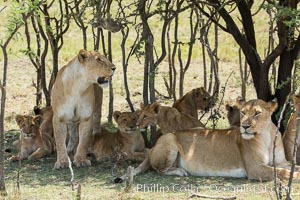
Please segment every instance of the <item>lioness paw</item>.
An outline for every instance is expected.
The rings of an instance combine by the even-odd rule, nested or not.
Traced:
[[[8,159],[10,163],[11,162],[14,162],[19,161],[20,157],[19,159],[19,156],[13,156]]]
[[[69,162],[67,161],[57,161],[54,166],[54,169],[58,169],[67,168],[69,166]]]
[[[79,160],[81,159],[74,159],[74,163],[76,167],[82,167],[91,166],[91,161],[87,159]]]

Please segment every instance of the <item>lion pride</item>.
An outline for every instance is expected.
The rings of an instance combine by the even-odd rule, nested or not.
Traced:
[[[115,69],[115,66],[104,56],[97,52],[93,52],[84,50],[80,50],[77,56],[66,65],[59,70],[51,93],[51,97],[53,113],[53,124],[57,153],[57,160],[54,167],[56,169],[68,167],[69,163],[69,159],[66,147],[66,139],[67,131],[69,131],[71,137],[78,135],[79,137],[79,141],[73,163],[78,167],[91,165],[90,161],[87,157],[87,153],[90,136],[92,132],[92,127],[94,122],[95,102],[95,93],[94,84],[97,83],[102,87],[107,84]]]
[[[149,155],[133,172],[134,175],[141,173],[151,167],[161,174],[169,175],[186,176],[190,175],[199,176],[245,177],[256,180],[269,181],[274,179],[274,172],[273,163],[277,164],[276,170],[278,178],[286,180],[290,177],[290,170],[286,169],[287,167],[281,138],[279,137],[276,143],[276,160],[273,160],[273,143],[276,132],[276,127],[271,120],[271,115],[277,107],[277,101],[266,102],[262,100],[255,99],[247,102],[240,101],[239,105],[241,116],[240,122],[241,128],[234,127],[234,128],[220,130],[202,129],[191,129],[173,132],[162,136],[158,140],[155,146],[150,150]],[[126,178],[126,175],[114,180],[118,183]],[[299,172],[295,172],[293,176],[300,178]]]

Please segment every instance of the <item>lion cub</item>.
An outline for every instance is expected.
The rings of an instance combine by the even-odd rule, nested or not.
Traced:
[[[19,151],[20,151],[19,156],[14,156],[10,158],[10,161],[15,161],[20,159],[23,160],[23,159],[36,160],[51,154],[55,149],[55,141],[53,135],[48,134],[40,131],[40,126],[42,122],[42,118],[40,115],[36,116],[17,115],[15,119],[17,123],[21,130],[20,134],[20,138],[16,145]]]
[[[293,99],[295,110],[296,111],[292,114],[291,115],[285,132],[283,137],[283,141],[285,152],[286,158],[288,161],[292,161],[293,159],[293,155],[294,143],[296,132],[297,120],[297,116],[300,110],[300,96],[293,95]],[[297,165],[300,165],[300,142],[299,142],[298,143],[297,148],[296,157],[296,161]],[[298,129],[298,140],[299,141],[299,134],[300,131]]]
[[[207,111],[210,108],[214,105],[213,100],[209,93],[203,88],[205,87],[199,87],[201,88],[196,88],[192,90],[187,93],[182,97],[176,101],[174,103],[172,107],[176,108],[179,112],[184,114],[189,115],[197,119],[198,119],[198,114],[197,110]]]
[[[102,133],[98,135],[92,135],[91,140],[90,153],[94,154],[97,161],[102,161],[100,160],[108,159],[112,157],[117,146],[120,150],[120,151],[125,152],[130,160],[140,160],[138,161],[144,160],[145,156],[144,152],[145,148],[144,140],[136,124],[140,113],[134,112],[135,113],[129,112],[124,112],[114,111],[113,116],[118,126],[118,131],[115,133],[111,133],[104,129]]]
[[[163,134],[185,129],[197,127],[204,127],[204,126],[200,121],[193,117],[192,116],[180,113],[176,108],[166,106],[162,106],[158,103],[156,102],[146,106],[142,103],[140,104],[141,110],[141,114],[137,122],[137,124],[140,128],[144,128],[150,125],[158,125],[160,128]]]

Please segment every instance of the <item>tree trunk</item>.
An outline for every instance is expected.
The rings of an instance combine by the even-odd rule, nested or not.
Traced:
[[[126,101],[127,101],[130,108],[131,112],[134,112],[134,108],[130,98],[130,90],[129,90],[127,74],[128,60],[126,60],[126,53],[125,46],[128,36],[129,32],[129,28],[127,26],[124,31],[124,29],[121,30],[122,34],[122,41],[121,45],[122,57],[123,74],[124,86],[126,94]],[[127,55],[130,56],[130,55],[131,54]]]
[[[87,49],[87,27],[82,27],[82,31],[83,43],[83,47],[86,51]]]
[[[6,91],[6,79],[7,71],[8,57],[6,49],[6,46],[1,46],[3,54],[4,60],[4,66],[3,79],[3,83],[0,83],[1,91],[1,104],[0,123],[0,196],[5,196],[7,195],[6,190],[5,181],[4,162],[4,119],[5,111]]]
[[[171,50],[170,33],[170,25],[171,27],[170,23],[168,26],[167,33],[167,51],[168,61],[169,71],[168,76],[169,74],[169,80],[167,88],[168,90],[169,97],[170,99],[173,95],[172,96],[173,86],[173,74],[172,65],[171,54]]]
[[[5,181],[4,162],[4,114],[5,108],[6,94],[6,90],[5,86],[2,85],[2,83],[0,83],[1,85],[1,105],[0,124],[0,196],[5,196],[7,195],[6,190]]]
[[[113,113],[113,108],[114,98],[113,87],[112,78],[110,78],[109,85],[109,105],[108,122],[111,123],[112,123]],[[111,62],[112,62],[112,55],[111,38],[111,32],[108,31],[108,57]]]
[[[284,103],[291,90],[291,79],[292,71],[294,63],[294,59],[291,52],[292,51],[286,50],[281,54],[280,58],[278,72],[277,80],[277,84],[275,94],[276,99],[277,97],[278,103],[278,107],[284,106],[283,105]]]
[[[40,106],[42,103],[42,93],[41,78],[41,68],[38,68],[36,72],[37,73],[36,76],[37,76],[36,81],[36,106]]]

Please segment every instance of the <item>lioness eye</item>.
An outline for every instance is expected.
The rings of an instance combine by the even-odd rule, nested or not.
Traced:
[[[257,111],[255,112],[255,116],[257,116],[261,114],[261,112]]]

